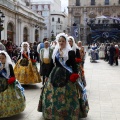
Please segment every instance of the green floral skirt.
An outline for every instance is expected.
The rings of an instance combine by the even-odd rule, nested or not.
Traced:
[[[88,103],[86,100],[85,103],[82,99],[82,94],[76,84],[73,84],[73,83],[69,81],[66,86],[62,87],[53,87],[53,86],[50,81],[50,79],[49,79],[44,88],[43,94],[41,98],[42,100],[42,110],[44,118],[50,120],[80,120],[78,119],[87,117],[87,115],[89,108]]]
[[[7,90],[4,90],[6,91],[0,93],[0,118],[8,117],[18,114],[23,111],[24,111],[26,105],[25,104],[25,97],[21,91],[20,88],[16,87],[16,90],[15,87],[12,83],[12,85],[9,85]]]

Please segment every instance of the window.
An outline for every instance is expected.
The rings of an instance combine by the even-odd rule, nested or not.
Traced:
[[[74,17],[74,21],[76,24],[80,24],[80,17]]]
[[[60,23],[60,18],[58,18],[58,23]]]
[[[109,0],[105,0],[105,5],[109,5]]]
[[[54,22],[54,18],[52,18],[52,22]]]
[[[28,29],[25,27],[23,31],[23,41],[28,41]]]
[[[44,17],[49,16],[49,11],[42,11],[42,16]]]
[[[95,0],[91,0],[91,5],[95,5]]]
[[[42,10],[42,5],[38,5],[38,10]]]
[[[32,10],[36,10],[36,5],[32,5]]]
[[[80,6],[80,0],[76,0],[76,6]]]
[[[44,5],[44,10],[49,10],[48,5]]]
[[[62,30],[62,25],[60,25],[60,30]]]

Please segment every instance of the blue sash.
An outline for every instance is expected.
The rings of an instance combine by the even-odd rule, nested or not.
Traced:
[[[0,72],[1,75],[7,79],[10,79],[7,77],[7,73],[5,69],[2,69]],[[0,67],[2,65],[0,62]]]
[[[87,101],[87,95],[86,90],[82,82],[78,79],[78,81],[77,81],[82,90],[82,99],[85,101]]]
[[[71,69],[69,66],[67,66],[63,58],[61,56],[60,58],[60,53],[58,52],[57,51],[56,58],[63,67],[71,73],[73,73],[72,67]]]
[[[26,96],[24,94],[24,88],[23,88],[18,80],[15,81],[15,87],[16,95],[19,99],[20,97],[16,90],[18,87],[20,89],[22,96]]]

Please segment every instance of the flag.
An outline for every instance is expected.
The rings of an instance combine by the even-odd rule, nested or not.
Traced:
[[[79,27],[77,26],[72,26],[71,29],[71,36],[73,36],[75,38],[79,38]]]

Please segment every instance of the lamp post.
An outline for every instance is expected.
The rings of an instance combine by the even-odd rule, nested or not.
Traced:
[[[4,15],[2,11],[0,9],[0,41],[1,39],[1,32],[3,29],[3,24],[5,16]]]
[[[86,28],[87,28],[86,20],[87,16],[87,11],[85,7],[84,9],[84,39],[83,44],[85,44],[87,40],[87,32]]]
[[[52,29],[51,34],[52,34],[51,37],[52,42],[54,39],[54,33]]]

